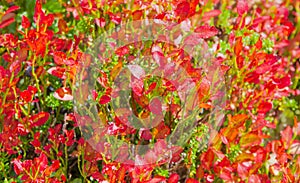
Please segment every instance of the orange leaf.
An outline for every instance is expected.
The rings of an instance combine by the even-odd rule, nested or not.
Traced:
[[[230,142],[234,141],[237,136],[239,133],[239,131],[235,128],[226,128],[226,129],[223,134],[227,139],[229,143]]]
[[[118,64],[116,64],[113,68],[110,73],[111,79],[112,81],[115,80],[115,79],[121,70],[123,65],[121,60],[120,62],[119,60]]]
[[[202,103],[198,106],[201,108],[208,109],[212,108],[211,104],[206,103]]]
[[[260,38],[255,45],[258,50],[260,50],[262,47],[262,42]]]
[[[221,149],[222,141],[221,136],[222,135],[218,134],[214,137],[213,138],[211,142],[213,148],[217,150],[220,150]]]
[[[58,23],[59,32],[62,32],[67,33],[69,30],[67,24],[67,22],[65,20],[61,19],[60,19]]]
[[[137,20],[141,19],[143,15],[143,11],[141,10],[137,10],[133,12],[132,15],[133,20]]]
[[[255,159],[253,155],[254,154],[247,153],[243,153],[239,155],[236,157],[236,162],[242,162],[251,160],[251,161]]]
[[[242,41],[242,37],[238,37],[236,40],[236,43],[234,48],[234,52],[237,56],[240,55],[241,52],[243,47]]]
[[[248,117],[246,114],[240,114],[233,116],[234,117],[228,116],[229,120],[229,126],[231,126],[233,128],[238,128],[244,125],[245,120],[249,118]]]
[[[240,139],[240,143],[241,147],[247,147],[251,146],[258,145],[261,143],[261,137],[256,134],[250,133],[245,135]]]
[[[122,166],[118,169],[117,173],[118,179],[119,181],[124,180],[125,175],[126,171],[125,167],[123,166]]]
[[[202,167],[200,166],[199,166],[196,171],[196,176],[199,180],[200,179],[204,177],[204,171]]]

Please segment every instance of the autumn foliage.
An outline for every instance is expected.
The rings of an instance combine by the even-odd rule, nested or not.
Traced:
[[[169,183],[184,182],[188,183],[209,182],[247,182],[251,183],[300,182],[300,97],[300,64],[300,2],[296,0],[267,1],[241,0],[177,0],[173,1],[157,0],[144,1],[138,0],[129,1],[121,0],[25,0],[2,0],[0,7],[0,182],[55,182],[96,182]],[[158,36],[157,40],[138,40],[144,32],[139,33],[139,23],[130,28],[132,35],[122,35],[122,25],[129,22],[144,22],[152,22],[151,32]],[[128,146],[117,146],[115,142],[102,141],[106,135],[116,137],[127,144],[144,145],[153,144],[150,149],[141,156],[130,159]],[[138,56],[145,57],[145,64],[157,63],[159,73],[166,77],[182,70],[185,72],[173,80],[149,76],[143,68],[133,63]],[[85,104],[87,99],[91,100],[97,109],[96,116],[106,128],[100,129],[93,121],[93,115],[81,115],[79,104]],[[114,108],[117,97],[121,96],[122,91],[115,88],[130,88],[130,111],[126,107]],[[179,137],[173,135],[175,131],[181,128],[180,121],[188,119],[181,111],[196,115],[192,130],[186,131],[183,127]],[[191,89],[184,77],[189,77],[196,87],[194,98],[183,101],[183,92]],[[185,135],[189,136],[188,140],[179,146],[169,146],[167,139],[179,139]],[[109,45],[93,44],[109,31]],[[219,124],[210,124],[215,117],[209,113],[218,110],[222,112]],[[120,77],[126,64],[131,76],[127,83]],[[119,43],[127,36],[138,41],[117,47]],[[84,68],[92,68],[97,60],[98,66],[96,75],[90,75]],[[95,87],[92,89],[82,81],[95,77]],[[157,31],[154,27],[162,27],[163,24],[169,34]],[[132,115],[143,120],[136,123],[129,120]],[[95,46],[98,52],[95,56],[88,51]],[[214,102],[219,95],[224,95],[222,102]],[[106,149],[118,148],[117,155]],[[166,34],[174,39],[174,44],[169,43]],[[193,50],[196,55],[190,56],[186,50]],[[97,150],[90,140],[97,141]],[[222,90],[218,88],[220,83],[224,83]],[[214,92],[216,87],[222,92]],[[153,116],[153,121],[145,120]],[[218,68],[216,72],[212,73],[213,68]],[[165,152],[173,152],[166,156]],[[90,109],[84,109],[87,114]]]

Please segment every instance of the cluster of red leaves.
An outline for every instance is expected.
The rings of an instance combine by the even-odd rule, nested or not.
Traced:
[[[47,156],[43,153],[41,153],[39,157],[35,158],[32,160],[26,160],[23,162],[20,161],[21,157],[16,158],[18,159],[13,160],[14,166],[14,170],[18,176],[19,175],[22,174],[21,180],[24,182],[37,182],[35,183],[42,182],[47,182],[60,183],[58,182],[66,181],[66,178],[63,174],[60,180],[56,178],[51,178],[50,175],[57,170],[60,166],[59,160],[54,160],[51,165],[49,165]]]
[[[251,12],[256,15],[253,19],[250,16],[248,4],[244,1],[238,1],[237,6],[238,17],[236,21],[236,25],[229,36],[229,42],[232,49],[227,51],[225,56],[221,59],[230,59],[235,62],[233,66],[236,70],[231,81],[231,96],[228,102],[228,109],[236,112],[234,116],[228,115],[228,125],[220,130],[207,152],[203,153],[200,158],[202,163],[198,170],[201,173],[197,176],[205,178],[210,175],[212,181],[216,176],[226,181],[233,182],[272,182],[276,181],[287,182],[295,182],[299,181],[299,175],[298,168],[299,164],[298,151],[298,141],[294,138],[299,134],[297,124],[296,118],[293,129],[288,126],[281,133],[281,138],[278,140],[268,140],[271,138],[265,130],[267,128],[271,129],[276,128],[276,121],[267,121],[266,118],[273,107],[272,102],[286,96],[292,95],[297,91],[290,89],[292,72],[289,70],[290,58],[276,55],[285,51],[290,51],[298,48],[290,45],[288,40],[295,28],[292,23],[288,18],[288,9],[280,5],[273,10],[263,11],[259,8]],[[252,45],[245,45],[242,39],[250,34],[252,30],[260,34],[256,43]],[[275,42],[273,53],[268,53],[262,49],[262,42],[267,37]],[[233,146],[239,146],[239,151],[237,155],[233,160],[229,160],[228,155]],[[248,30],[241,35],[236,36],[237,32],[244,29]],[[222,149],[223,145],[227,149],[226,154]],[[265,6],[271,6],[273,3],[267,4],[266,2]],[[269,16],[272,14],[276,15],[273,17]]]
[[[105,182],[145,182],[152,183],[165,182],[172,183],[184,181],[188,183],[204,182],[213,182],[221,179],[225,182],[298,182],[300,173],[300,160],[299,123],[296,117],[292,127],[288,126],[280,131],[280,137],[271,137],[268,132],[276,127],[277,123],[266,119],[274,112],[273,101],[279,101],[284,97],[298,95],[299,91],[291,88],[292,81],[300,67],[293,63],[300,58],[298,23],[300,10],[298,1],[278,2],[258,2],[241,0],[235,1],[204,0],[156,1],[133,1],[130,5],[125,1],[103,1],[89,0],[59,1],[66,11],[62,14],[58,13],[45,13],[42,2],[37,0],[34,8],[33,23],[27,16],[22,16],[18,34],[4,33],[0,35],[0,45],[6,52],[1,55],[0,78],[0,118],[1,122],[0,145],[0,152],[9,154],[16,173],[23,182],[65,182],[75,179],[77,170],[80,174],[80,178]],[[91,36],[75,29],[72,22],[86,21],[88,33],[93,34],[99,29],[104,31],[127,20],[154,19],[158,21],[169,21],[179,23],[182,29],[188,29],[198,34],[186,36],[183,48],[170,50],[167,44],[162,48],[153,43],[151,48],[142,50],[142,54],[149,54],[165,72],[171,73],[175,71],[166,61],[170,58],[177,64],[183,67],[199,87],[197,93],[200,107],[207,109],[213,108],[209,101],[211,84],[208,76],[203,78],[200,68],[193,68],[193,59],[183,53],[184,47],[194,46],[203,41],[206,49],[210,48],[214,57],[213,62],[222,68],[221,76],[227,72],[228,99],[224,109],[227,115],[224,124],[205,150],[197,155],[196,174],[188,173],[189,164],[184,164],[185,172],[170,168],[169,176],[163,176],[154,170],[164,167],[168,163],[167,167],[180,162],[185,157],[184,152],[189,152],[193,149],[177,150],[170,162],[162,161],[154,164],[151,160],[158,157],[167,146],[164,140],[171,132],[175,124],[163,119],[156,127],[150,130],[145,129],[137,130],[130,127],[124,117],[115,116],[115,123],[107,123],[106,133],[113,135],[121,135],[128,141],[138,133],[141,143],[153,139],[157,142],[155,147],[143,157],[138,157],[136,166],[112,161],[92,148],[79,134],[75,114],[68,112],[61,114],[58,110],[54,112],[44,105],[48,94],[47,89],[50,85],[49,75],[59,79],[63,85],[50,94],[60,101],[68,101],[73,99],[72,91],[78,66],[88,66],[91,61],[90,55],[85,54],[81,46],[90,43]],[[129,69],[135,71],[131,80],[133,104],[133,112],[138,116],[146,116],[151,113],[159,115],[165,108],[159,99],[149,101],[146,96],[155,92],[162,96],[167,92],[172,92],[176,89],[169,81],[162,81],[162,86],[158,86],[158,82],[153,82],[146,86],[141,78],[143,70],[134,65]],[[114,54],[119,57],[119,62],[113,66],[110,72],[101,71],[97,80],[104,92],[92,91],[94,99],[99,101],[99,106],[107,106],[115,94],[111,85],[124,63],[124,59],[132,60],[129,45],[116,49]],[[1,14],[0,29],[4,28],[14,23],[18,6],[12,6]],[[176,119],[180,106],[173,99],[166,110]],[[229,12],[228,27],[218,28],[219,22],[225,11]],[[255,43],[247,44],[243,38],[253,36],[255,32],[259,36]],[[100,118],[108,121],[108,111],[103,110],[99,112]],[[275,44],[270,51],[267,44],[265,40],[269,40]],[[105,66],[111,66],[111,60],[103,58]],[[221,41],[228,43],[229,47],[222,53],[224,48]],[[26,74],[30,77],[28,85],[24,84]],[[224,36],[223,29],[229,29],[230,33]],[[72,34],[72,38],[66,38],[68,33]],[[143,107],[143,113],[137,110]],[[57,25],[58,31],[53,30]]]

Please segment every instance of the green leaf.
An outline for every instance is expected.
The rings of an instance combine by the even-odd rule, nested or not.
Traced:
[[[82,180],[79,178],[77,178],[73,180],[69,183],[82,183]]]
[[[169,175],[169,171],[165,169],[159,167],[155,169],[155,173],[158,175],[166,177],[170,176]]]
[[[55,0],[48,0],[46,4],[43,5],[44,8],[48,11],[52,13],[57,13],[64,12],[64,9],[59,1]]]

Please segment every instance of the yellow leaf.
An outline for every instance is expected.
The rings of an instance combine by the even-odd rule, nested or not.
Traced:
[[[243,136],[240,140],[240,143],[241,147],[246,147],[258,145],[261,143],[261,137],[256,134],[250,133],[251,134],[247,134]]]
[[[113,82],[117,76],[120,72],[122,68],[123,64],[122,65],[122,61],[119,60],[118,64],[116,64],[113,68],[110,73],[111,79]]]

